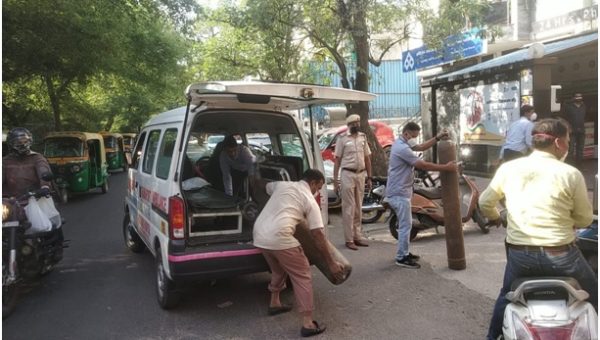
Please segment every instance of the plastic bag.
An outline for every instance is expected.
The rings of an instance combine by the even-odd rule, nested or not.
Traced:
[[[52,197],[41,197],[37,202],[40,208],[50,220],[52,224],[56,226],[57,228],[61,226],[62,220],[59,213],[55,207]]]
[[[25,212],[28,219],[31,224],[30,228],[26,230],[26,234],[30,234],[34,233],[51,231],[52,227],[52,224],[50,220],[46,215],[41,209],[37,201],[33,196],[29,200],[28,204],[25,208]]]

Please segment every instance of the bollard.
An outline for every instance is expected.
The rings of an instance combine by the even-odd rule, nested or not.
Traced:
[[[461,210],[460,207],[458,181],[458,173],[454,172],[440,172],[442,195],[442,201],[444,213],[444,222],[448,261],[448,268],[455,270],[461,270],[466,268],[466,264],[462,226]],[[440,164],[445,164],[451,161],[456,161],[456,148],[454,143],[449,141],[442,141],[438,143],[438,158]]]

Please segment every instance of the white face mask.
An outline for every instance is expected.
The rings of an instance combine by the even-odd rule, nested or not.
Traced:
[[[533,112],[535,113],[531,114],[530,118],[530,122],[531,120],[532,122],[537,120],[537,113]]]
[[[407,143],[411,148],[415,147],[417,144],[418,146],[418,144],[415,138],[412,138],[408,140]]]

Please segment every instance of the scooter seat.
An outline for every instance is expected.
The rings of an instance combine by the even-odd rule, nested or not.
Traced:
[[[416,187],[418,188],[414,188],[414,193],[416,193],[425,197],[429,199],[441,199],[442,195],[441,191],[441,187],[435,187],[431,188],[425,187]]]

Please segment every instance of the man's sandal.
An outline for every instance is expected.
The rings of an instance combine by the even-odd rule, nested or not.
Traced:
[[[301,336],[304,337],[308,337],[316,335],[323,333],[326,329],[326,327],[324,324],[320,325],[315,321],[313,319],[313,323],[315,326],[315,328],[308,328],[302,327],[301,330]]]

